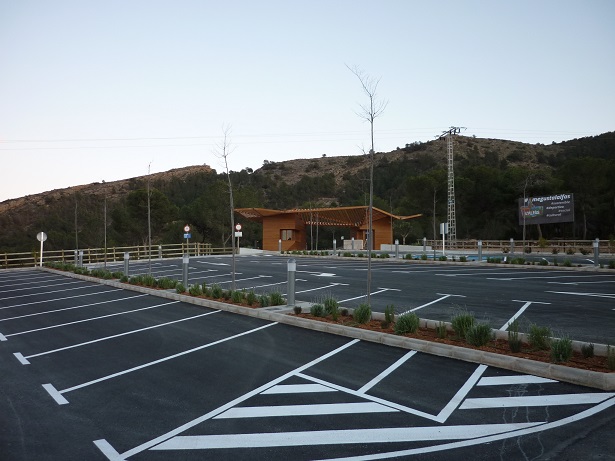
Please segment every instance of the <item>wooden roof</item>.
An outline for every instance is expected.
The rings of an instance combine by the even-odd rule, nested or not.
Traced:
[[[294,214],[299,215],[306,224],[325,226],[359,227],[366,223],[368,219],[368,206],[349,206],[347,207],[322,208],[279,210],[260,208],[241,208],[235,209],[236,213],[251,221],[262,222],[263,218],[283,214]],[[396,216],[373,206],[373,220],[376,221],[380,219],[389,218],[400,220],[405,220],[415,218],[422,216],[421,214],[406,216]]]

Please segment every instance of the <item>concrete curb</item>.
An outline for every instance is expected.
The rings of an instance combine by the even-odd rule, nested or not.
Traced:
[[[264,309],[257,309],[234,305],[202,298],[197,298],[187,295],[181,295],[173,291],[155,289],[127,284],[114,280],[108,280],[45,268],[41,270],[63,275],[82,280],[150,295],[262,319],[293,326],[401,348],[414,350],[428,354],[497,367],[513,371],[600,389],[606,391],[615,391],[615,373],[603,373],[541,362],[457,346],[410,338],[297,317]]]

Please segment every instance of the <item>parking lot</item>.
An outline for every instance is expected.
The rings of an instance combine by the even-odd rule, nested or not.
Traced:
[[[1,366],[0,451],[2,460],[239,459],[446,459],[468,457],[475,459],[588,459],[587,453],[608,459],[615,451],[612,434],[615,429],[615,394],[493,368],[326,334],[70,278],[38,270],[0,271],[0,362]],[[499,328],[516,315],[574,332],[596,342],[614,336],[613,274],[467,266],[397,264],[385,261],[374,264],[372,303],[377,311],[392,303],[400,310],[415,310],[422,317],[448,320],[452,309],[466,307]],[[331,295],[350,308],[365,300],[365,261],[298,259],[296,299],[312,301]],[[237,287],[261,292],[286,289],[286,257],[238,257]],[[230,258],[191,258],[189,280],[230,285]],[[152,275],[181,278],[181,261],[152,261]],[[132,263],[131,274],[150,270],[148,262]]]

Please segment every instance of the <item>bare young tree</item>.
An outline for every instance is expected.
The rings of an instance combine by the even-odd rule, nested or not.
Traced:
[[[233,128],[229,125],[226,124],[222,126],[223,137],[221,142],[216,144],[214,151],[215,155],[223,160],[228,182],[229,203],[231,226],[231,237],[232,259],[232,266],[231,270],[232,274],[231,290],[235,291],[235,252],[236,254],[234,231],[235,231],[234,212],[233,190],[228,163],[228,157],[234,150],[230,142],[230,135]]]
[[[375,79],[366,74],[357,66],[345,66],[356,76],[360,83],[364,94],[368,99],[368,103],[359,105],[361,109],[356,113],[362,119],[370,123],[370,138],[371,144],[370,153],[370,185],[368,215],[368,243],[367,248],[368,256],[367,261],[368,265],[367,276],[367,304],[370,305],[371,299],[371,254],[374,247],[373,242],[373,178],[374,156],[374,120],[381,115],[387,106],[388,101],[377,98],[377,90],[380,79]]]

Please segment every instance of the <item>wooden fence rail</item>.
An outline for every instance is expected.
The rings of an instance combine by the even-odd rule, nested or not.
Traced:
[[[119,262],[124,260],[124,253],[129,253],[131,260],[140,259],[149,259],[150,256],[148,246],[142,245],[139,246],[108,247],[105,253],[105,248],[88,248],[77,250],[57,250],[43,251],[43,262],[57,262],[76,263],[79,258],[79,253],[82,252],[83,264],[103,263],[106,259],[107,263]],[[195,242],[190,244],[183,243],[179,244],[153,245],[151,251],[151,259],[168,258],[179,258],[186,254],[194,256],[200,256],[226,254],[231,254],[231,248],[214,248],[211,244]],[[31,267],[38,265],[40,261],[40,254],[36,252],[24,252],[20,253],[0,253],[0,268]]]

